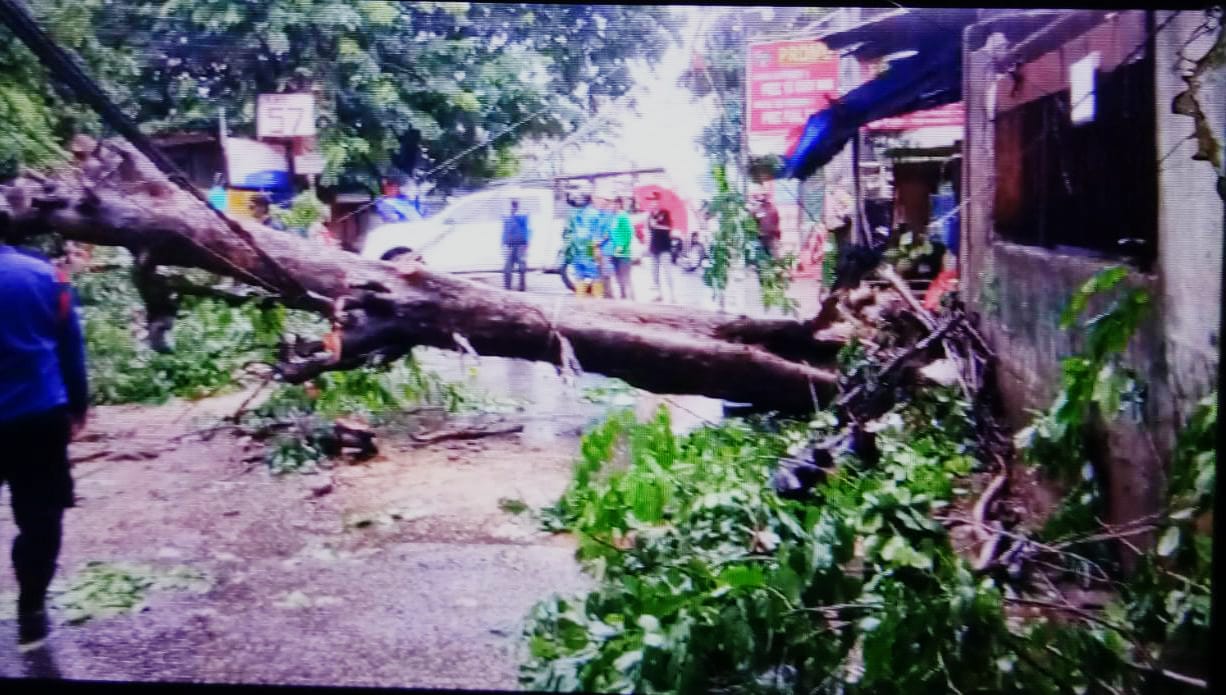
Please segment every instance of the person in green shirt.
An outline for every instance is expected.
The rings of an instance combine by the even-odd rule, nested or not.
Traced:
[[[629,214],[626,209],[626,199],[620,196],[615,202],[614,212],[615,218],[612,233],[613,255],[612,259],[614,271],[619,286],[622,299],[634,300],[634,294],[631,280],[632,258],[631,246],[633,234],[633,226]]]

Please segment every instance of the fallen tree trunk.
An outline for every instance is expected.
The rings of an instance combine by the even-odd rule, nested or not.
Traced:
[[[51,232],[85,243],[126,247],[143,260],[143,272],[156,265],[201,268],[277,294],[285,305],[331,317],[338,327],[339,349],[278,365],[286,380],[301,383],[325,371],[359,367],[375,356],[398,357],[417,345],[458,350],[465,341],[480,354],[564,364],[570,350],[585,370],[620,378],[635,386],[658,393],[689,393],[738,401],[787,412],[812,410],[814,394],[825,404],[836,392],[835,356],[842,341],[814,339],[815,321],[735,318],[691,308],[642,305],[571,297],[541,298],[508,292],[418,266],[406,268],[367,260],[247,221],[238,222],[248,234],[241,235],[197,198],[172,183],[141,154],[123,141],[76,149],[75,165],[44,175],[28,173],[0,189],[0,224],[25,234]]]

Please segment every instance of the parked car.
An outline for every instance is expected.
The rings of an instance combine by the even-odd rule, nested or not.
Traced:
[[[501,242],[504,217],[509,213],[511,200],[518,200],[520,212],[528,215],[532,232],[527,257],[529,268],[557,270],[556,262],[562,246],[562,222],[554,213],[553,192],[548,189],[498,187],[464,196],[450,203],[434,215],[422,221],[379,225],[368,233],[360,254],[364,259],[387,260],[406,251],[419,254],[429,267],[445,272],[494,272],[503,270],[505,261]]]
[[[505,264],[501,242],[503,218],[509,213],[511,200],[518,200],[521,212],[528,215],[532,231],[527,257],[528,268],[562,275],[563,282],[573,290],[573,280],[562,235],[573,208],[556,205],[553,190],[538,188],[498,187],[470,194],[453,201],[436,214],[422,221],[379,225],[367,234],[360,255],[371,260],[387,260],[406,252],[418,253],[429,267],[445,272],[499,272]],[[645,253],[645,245],[636,239],[632,246],[633,257],[637,263]]]

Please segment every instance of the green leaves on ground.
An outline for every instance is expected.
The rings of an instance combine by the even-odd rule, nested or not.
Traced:
[[[777,459],[813,436],[828,435],[832,422],[823,416],[809,424],[786,423],[774,428],[734,421],[675,438],[665,409],[649,422],[637,423],[628,412],[616,415],[586,435],[571,487],[549,512],[553,528],[568,527],[579,536],[579,557],[601,583],[584,596],[548,600],[535,608],[527,630],[529,655],[522,672],[524,685],[532,689],[637,692],[904,692],[925,691],[1060,692],[1066,683],[1086,682],[1087,675],[1058,664],[1047,666],[1056,676],[1025,665],[1022,656],[1048,663],[1037,644],[1016,645],[1005,621],[1000,590],[992,580],[976,578],[953,551],[946,530],[931,519],[934,511],[954,501],[954,481],[974,467],[965,404],[942,394],[898,408],[879,425],[880,465],[866,469],[853,455],[840,456],[840,467],[819,489],[812,505],[783,500],[774,495],[769,480]]]
[[[262,404],[245,415],[242,423],[259,431],[274,432],[268,446],[266,461],[273,473],[310,472],[329,463],[322,442],[332,435],[332,422],[339,417],[358,415],[374,426],[389,424],[405,411],[421,405],[437,406],[449,412],[483,407],[484,400],[424,369],[410,356],[391,364],[323,374],[308,384],[282,386]]]
[[[731,422],[675,437],[665,408],[648,422],[637,422],[629,412],[616,414],[584,436],[571,487],[544,515],[547,527],[573,531],[579,539],[578,557],[599,582],[592,592],[541,602],[529,616],[521,682],[534,690],[621,692],[801,692],[834,693],[986,692],[1015,693],[1139,692],[1151,675],[1150,663],[1168,664],[1167,656],[1203,654],[1207,626],[1209,542],[1190,528],[1200,511],[1176,513],[1157,554],[1147,556],[1143,575],[1121,587],[1121,598],[1092,623],[1019,618],[1009,608],[1017,590],[971,570],[934,516],[959,501],[965,479],[978,465],[969,406],[951,392],[935,391],[919,395],[873,423],[881,460],[871,468],[846,451],[809,503],[781,500],[769,483],[778,457],[796,454],[806,441],[830,435],[836,419],[822,412],[811,423]],[[1173,476],[1176,505],[1205,500],[1214,422],[1209,401],[1191,420]]]
[[[69,588],[51,596],[53,604],[64,613],[70,623],[82,623],[95,618],[104,618],[138,611],[143,607],[150,593],[157,591],[187,591],[202,594],[210,589],[211,583],[205,575],[188,567],[161,569],[139,564],[92,561],[86,564],[83,570],[69,579]]]

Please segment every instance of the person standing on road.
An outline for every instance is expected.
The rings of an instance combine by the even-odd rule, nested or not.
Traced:
[[[766,258],[773,259],[777,257],[779,243],[781,239],[781,229],[779,212],[765,193],[760,193],[757,197],[757,205],[754,211],[754,217],[758,224],[759,230],[759,243]]]
[[[517,267],[519,271],[519,282],[518,291],[522,292],[526,291],[526,277],[527,267],[526,260],[528,244],[530,239],[530,229],[528,216],[519,212],[519,200],[512,200],[510,213],[503,221],[503,229],[502,242],[506,259],[504,270],[504,285],[507,290],[511,289],[512,275]]]
[[[653,193],[648,196],[648,208],[649,212],[647,224],[650,236],[649,250],[652,257],[652,263],[655,293],[654,302],[663,302],[661,273],[664,274],[668,289],[670,302],[675,301],[675,291],[671,266],[671,249],[672,221],[669,211],[661,207],[659,193]]]
[[[24,652],[38,647],[50,632],[45,605],[46,591],[55,573],[62,537],[63,510],[75,505],[68,453],[69,442],[84,426],[89,401],[84,342],[68,277],[42,258],[9,245],[14,241],[6,219],[0,214],[0,304],[6,308],[0,312],[0,443],[6,450],[0,458],[0,484],[8,484],[17,535],[12,548],[12,560],[18,584],[18,647]]]
[[[632,262],[632,249],[633,225],[626,209],[626,201],[624,197],[618,197],[615,203],[615,221],[611,237],[613,249],[612,254],[614,273],[617,279],[622,299],[635,300],[631,278]]]
[[[569,263],[574,269],[577,281],[576,292],[581,296],[602,296],[603,290],[600,280],[600,271],[596,256],[596,245],[598,241],[602,222],[600,211],[593,205],[591,193],[585,190],[577,194],[579,208],[571,218],[564,233],[564,237],[568,248]]]
[[[614,205],[614,199],[605,194],[597,198],[597,203],[600,214],[600,222],[596,237],[595,250],[595,257],[599,272],[603,296],[610,299],[614,297],[613,278],[616,272],[615,249],[613,238],[617,221],[617,215]]]

